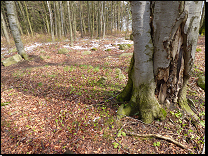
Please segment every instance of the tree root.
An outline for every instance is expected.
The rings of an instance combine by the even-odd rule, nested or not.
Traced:
[[[188,148],[184,145],[178,142],[171,138],[167,137],[157,134],[138,134],[131,132],[124,132],[128,135],[132,135],[140,137],[153,137],[161,139],[167,140],[183,148],[188,150],[193,153],[191,149]]]

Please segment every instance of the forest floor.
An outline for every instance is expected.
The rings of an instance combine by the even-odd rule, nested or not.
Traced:
[[[113,36],[106,36],[105,40],[91,40],[86,38],[78,40],[74,42],[74,48],[69,46],[70,41],[62,41],[49,44],[43,36],[37,34],[36,39],[33,40],[28,37],[22,37],[26,52],[30,55],[30,60],[6,67],[1,65],[1,154],[59,154],[64,153],[67,149],[77,154],[124,154],[128,153],[147,154],[151,153],[164,154],[172,154],[201,153],[204,145],[205,125],[201,124],[194,126],[186,115],[179,108],[175,111],[166,109],[167,113],[166,121],[155,121],[151,124],[145,124],[135,117],[125,117],[120,120],[116,120],[116,111],[120,105],[115,98],[126,85],[128,76],[128,67],[130,63],[131,55],[127,56],[119,56],[123,53],[133,53],[133,46],[126,50],[119,50],[118,44],[123,43],[127,43],[134,44],[129,40],[125,40],[121,35]],[[205,37],[199,37],[193,74],[189,81],[187,96],[193,100],[196,109],[201,119],[202,123],[205,121],[205,93],[196,83],[199,75],[205,75]],[[8,52],[5,39],[2,39],[1,46],[1,50],[2,60],[17,53],[14,49],[14,43]],[[65,47],[70,51],[65,54],[58,54],[58,50]],[[126,77],[119,78],[117,67]],[[104,83],[96,82],[103,77],[107,77]],[[86,55],[82,52],[89,51],[90,49],[91,54]],[[90,48],[96,48],[95,52]],[[106,51],[106,49],[111,49],[111,51]],[[144,135],[143,137],[136,135]]]

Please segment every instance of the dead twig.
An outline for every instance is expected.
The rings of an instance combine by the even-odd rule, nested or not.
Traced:
[[[161,139],[167,140],[179,146],[192,152],[192,150],[191,150],[184,145],[178,142],[171,138],[167,137],[157,134],[137,134],[132,132],[130,133],[131,132],[126,132],[127,135],[132,135],[140,137],[153,137]]]
[[[123,147],[116,139],[118,134],[123,128],[126,124],[126,122],[119,130],[117,134],[116,135],[115,139],[114,140],[120,145],[121,149],[127,153],[128,154],[129,154]]]

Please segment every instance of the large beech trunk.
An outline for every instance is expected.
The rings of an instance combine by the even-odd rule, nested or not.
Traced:
[[[197,119],[197,115],[189,108],[186,98],[186,88],[188,80],[190,76],[195,56],[195,52],[197,43],[200,19],[200,13],[202,5],[202,2],[187,2],[171,1],[167,2],[161,1],[152,2],[140,1],[131,1],[132,17],[132,27],[134,39],[134,54],[132,58],[128,74],[128,83],[124,89],[117,98],[120,101],[130,101],[126,106],[121,105],[118,110],[118,117],[122,117],[124,115],[131,115],[138,113],[140,118],[146,123],[150,123],[155,119],[165,119],[166,113],[162,107],[164,105],[168,103],[175,104],[178,102],[181,108],[182,108]]]

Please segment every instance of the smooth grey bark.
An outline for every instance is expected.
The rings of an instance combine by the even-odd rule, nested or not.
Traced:
[[[73,40],[72,31],[71,18],[70,8],[69,1],[67,1],[68,17],[69,21],[69,23],[70,37],[70,43],[72,47],[73,45]]]
[[[153,65],[153,49],[154,49],[151,36],[150,19],[150,2],[140,1],[142,2],[135,1],[131,1],[132,15],[132,25],[134,40],[134,50],[133,61],[131,61],[131,70],[129,74],[129,78],[131,82],[130,86],[131,90],[124,89],[123,93],[122,92],[118,98],[121,102],[123,95],[122,94],[130,94],[129,100],[130,100],[129,104],[125,107],[122,104],[118,110],[118,116],[123,114],[128,115],[132,115],[139,110],[140,117],[143,121],[147,123],[151,123],[155,118],[164,119],[163,111],[156,98],[155,97],[155,92],[156,85],[154,80]]]
[[[52,40],[54,43],[55,40],[53,26],[53,16],[50,5],[49,1],[47,1],[48,10],[49,10],[50,22],[51,34]]]
[[[1,21],[3,30],[7,43],[10,44],[10,42],[8,32],[6,26],[6,24],[1,10]]]
[[[166,2],[162,1],[146,2],[131,1],[132,15],[132,25],[134,41],[134,54],[132,58],[128,74],[129,78],[126,86],[117,98],[120,101],[129,101],[128,106],[121,105],[118,110],[118,116],[129,115],[139,112],[139,116],[145,123],[150,123],[155,119],[164,119],[166,113],[160,105],[164,105],[168,100],[173,105],[178,103],[180,107],[190,114],[197,120],[198,118],[188,106],[186,96],[186,89],[188,80],[190,76],[195,56],[198,34],[200,20],[201,2],[173,1]]]
[[[24,47],[22,42],[21,39],[20,35],[16,22],[16,20],[14,12],[14,1],[5,1],[6,6],[7,10],[7,13],[9,21],[11,31],[15,42],[16,48],[18,52],[18,54],[26,60],[28,60],[28,56],[26,52],[24,51]]]

